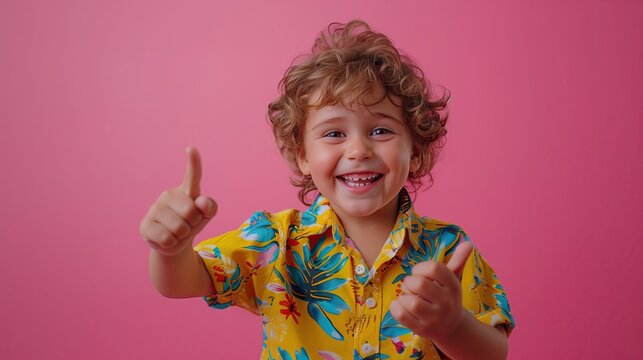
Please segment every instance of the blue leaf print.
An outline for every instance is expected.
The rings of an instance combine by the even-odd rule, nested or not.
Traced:
[[[304,226],[316,225],[318,216],[331,208],[327,205],[321,205],[320,202],[324,199],[320,194],[316,199],[314,203],[310,206],[308,210],[306,210],[302,216],[301,224]]]
[[[360,275],[356,273],[355,272],[355,277],[357,281],[361,284],[365,284],[368,280],[369,279],[371,274],[370,271],[366,271],[364,274]]]
[[[310,359],[305,349],[305,348],[302,347],[299,351],[295,350],[295,356],[296,360],[310,360]]]
[[[327,281],[318,283],[319,284],[314,284],[311,288],[311,290],[330,291],[335,290],[346,283],[347,279],[334,278]]]
[[[314,214],[309,211],[307,211],[302,215],[301,224],[304,226],[308,226],[316,224],[316,220],[317,218]]]
[[[241,275],[240,269],[239,265],[237,265],[235,271],[231,277],[231,281],[232,291],[236,291],[240,285],[240,284],[243,279]]]
[[[394,284],[400,281],[405,277],[409,275],[406,273],[402,273],[397,276],[396,276],[392,282],[392,284]]]
[[[353,360],[382,360],[387,359],[391,356],[389,356],[385,354],[378,353],[363,357],[356,351],[358,350],[354,350]]]
[[[382,323],[381,322],[380,340],[385,340],[388,338],[397,337],[406,334],[411,333],[411,330],[404,326],[399,323],[396,319],[392,317],[392,316],[389,310],[384,317]]]
[[[277,230],[273,228],[270,221],[263,212],[256,212],[248,221],[248,225],[242,229],[241,237],[247,240],[253,240],[259,242],[265,242],[274,239],[276,234],[277,234]]]
[[[502,293],[498,293],[493,296],[496,298],[496,302],[498,306],[501,310],[502,314],[511,321],[510,327],[514,327],[514,321],[510,311],[510,307],[505,292],[504,294],[504,290]],[[500,285],[496,287],[502,289],[502,285],[501,287]]]
[[[308,278],[310,277],[310,273],[309,269],[307,265],[307,260],[305,264],[304,261],[301,257],[298,252],[293,252],[293,257],[298,269],[302,272],[302,274]],[[307,247],[305,244],[303,247],[305,250]]]
[[[224,309],[229,307],[232,305],[232,301],[228,301],[224,303],[222,303],[218,302],[218,297],[212,297],[204,296],[203,298],[207,303],[209,307],[216,309]]]
[[[300,288],[305,289],[309,286],[307,286],[307,281],[305,280],[304,275],[297,267],[289,266],[291,265],[286,265],[287,271],[291,281],[294,283],[290,284],[294,286],[299,286]]]
[[[415,359],[420,359],[420,360],[424,359],[424,355],[425,355],[423,351],[417,351],[417,349],[415,349],[414,348],[413,353],[410,357],[410,358]]]
[[[332,271],[339,263],[342,258],[342,254],[341,253],[337,253],[335,254],[329,258],[324,258],[326,259],[325,263],[321,263],[318,267],[318,271]],[[347,257],[343,258],[347,260]]]
[[[307,307],[308,312],[313,319],[322,329],[327,334],[334,339],[342,341],[344,338],[342,334],[335,328],[330,320],[318,304],[314,302],[310,302]]]
[[[341,240],[343,236],[342,232],[340,232],[338,227],[333,227],[332,234],[333,232],[333,238],[339,243]]]
[[[344,267],[345,263],[348,261],[348,257],[344,257],[342,260],[331,269],[327,270],[323,269],[317,269],[317,271],[313,277],[313,281],[316,283],[320,282],[328,278],[333,276]]]
[[[296,297],[302,300],[309,301],[308,297],[308,293],[309,295],[308,289],[300,287],[299,285],[295,284],[291,284],[290,286],[292,290],[292,294]]]
[[[236,267],[234,273],[223,282],[223,293],[226,293],[232,290],[232,291],[237,290],[240,284],[242,279],[239,265],[236,265]]]
[[[334,294],[326,292],[316,292],[315,294],[316,302],[321,306],[323,310],[332,314],[338,315],[345,310],[350,310],[348,304],[340,297]]]
[[[305,349],[303,347],[299,350],[295,350],[295,360],[310,360],[310,359]],[[280,347],[277,348],[277,349],[282,360],[292,360],[291,356],[287,351]],[[269,359],[273,359],[270,353],[269,354]]]
[[[293,295],[298,299],[308,303],[307,310],[311,318],[331,337],[338,340],[343,339],[343,335],[336,329],[326,313],[337,315],[344,311],[350,310],[348,304],[342,299],[330,292],[346,284],[348,279],[337,278],[337,274],[348,260],[348,256],[342,256],[342,252],[331,256],[318,256],[323,253],[329,254],[332,248],[320,244],[324,239],[319,239],[311,254],[308,244],[304,244],[301,248],[301,254],[293,250],[292,257],[294,265],[285,264],[289,278],[288,283]]]
[[[306,244],[305,243],[302,247],[302,251],[304,256],[305,262],[306,260],[306,265],[311,262],[311,253],[308,245]],[[313,265],[309,266],[312,267],[312,266]]]
[[[292,358],[288,353],[288,352],[280,347],[278,347],[278,351],[280,356],[282,360],[292,360]]]
[[[332,243],[319,251],[316,250],[319,250],[318,246],[323,243],[323,240],[319,240],[318,245],[317,243],[314,250],[313,248],[313,262],[318,265],[320,260],[321,262],[337,245],[336,243]]]
[[[279,280],[283,283],[286,283],[284,278],[282,274],[281,273],[278,269],[275,269],[274,272],[277,276]]]
[[[449,256],[454,253],[459,239],[459,234],[458,229],[452,226],[448,226],[443,228],[441,232],[439,240],[440,240],[439,251],[445,248],[450,248],[446,251],[445,256]]]

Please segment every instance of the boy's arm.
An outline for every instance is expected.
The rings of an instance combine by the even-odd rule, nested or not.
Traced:
[[[427,339],[431,339],[440,350],[452,359],[456,360],[475,359],[506,359],[508,346],[506,333],[479,321],[462,306],[462,294],[460,282],[458,277],[467,259],[473,248],[470,243],[466,242],[458,246],[448,264],[431,261],[416,264],[412,270],[412,274],[404,278],[402,285],[404,292],[390,306],[391,315],[415,333]]]
[[[152,281],[155,287],[162,295],[172,298],[183,298],[203,296],[214,294],[215,289],[204,263],[199,255],[190,247],[186,247],[183,251],[173,256],[165,256],[153,249],[151,249],[149,257],[149,270]]]
[[[141,234],[151,248],[149,258],[149,269],[153,284],[160,293],[166,297],[177,298],[204,296],[213,294],[215,290],[208,272],[202,259],[192,248],[192,243],[195,237],[215,215],[217,209],[216,204],[211,198],[200,195],[201,162],[198,151],[190,146],[187,150],[189,159],[182,184],[176,188],[164,191],[152,205],[140,225]]]
[[[473,315],[464,309],[464,317],[462,323],[451,335],[444,339],[434,340],[434,344],[445,354],[450,358],[455,360],[466,359],[506,359],[508,351],[508,341],[505,328],[501,326],[494,328],[475,319]]]

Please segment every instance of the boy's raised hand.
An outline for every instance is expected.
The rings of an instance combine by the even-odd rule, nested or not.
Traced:
[[[465,309],[462,305],[462,292],[459,277],[466,260],[473,249],[472,243],[462,242],[456,249],[447,265],[433,261],[422,262],[415,265],[412,270],[412,274],[403,279],[403,287],[404,291],[390,306],[391,315],[399,322],[417,334],[425,338],[438,339],[444,339],[453,333],[463,321]]]
[[[151,206],[140,225],[140,232],[143,237],[154,250],[165,256],[174,256],[192,244],[194,238],[200,232],[216,213],[217,207],[213,199],[200,195],[201,161],[197,148],[189,147],[185,150],[188,155],[188,162],[182,184],[175,188],[162,192],[159,197]]]

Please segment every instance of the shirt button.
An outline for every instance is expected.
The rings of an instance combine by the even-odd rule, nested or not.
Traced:
[[[365,355],[370,354],[373,350],[373,346],[368,343],[364,343],[361,349],[363,354]]]
[[[360,264],[356,266],[355,269],[354,268],[356,274],[362,276],[360,275],[364,275],[366,272],[366,267],[362,264]]]
[[[376,300],[373,298],[371,297],[366,299],[365,304],[370,308],[374,308],[376,305]]]

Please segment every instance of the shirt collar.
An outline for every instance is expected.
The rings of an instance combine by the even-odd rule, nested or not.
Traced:
[[[323,234],[328,228],[332,228],[332,235],[334,240],[341,244],[344,240],[344,230],[337,216],[330,206],[328,199],[319,194],[310,207],[302,214],[300,225],[296,237],[309,237],[315,235]],[[408,191],[403,187],[400,191],[398,201],[398,214],[396,222],[391,234],[395,234],[402,235],[401,240],[403,240],[406,233],[413,247],[418,248],[418,237],[421,231],[420,219],[415,211]]]

